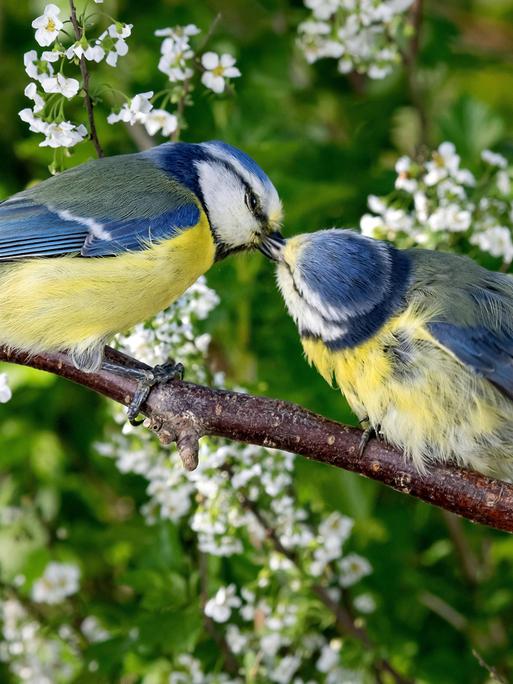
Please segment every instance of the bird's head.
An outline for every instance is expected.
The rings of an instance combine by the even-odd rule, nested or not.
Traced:
[[[231,253],[256,248],[264,249],[268,236],[278,232],[282,219],[282,207],[277,191],[268,177],[252,158],[237,148],[220,141],[212,141],[198,144],[186,143],[167,143],[151,150],[160,166],[195,194],[204,208],[209,220],[216,246],[216,258],[220,259]]]
[[[276,244],[271,257],[278,263],[277,274],[278,285],[290,314],[296,323],[302,336],[322,339],[327,346],[334,348],[354,342],[357,336],[363,339],[377,326],[382,324],[389,310],[394,307],[404,291],[408,278],[409,267],[402,254],[386,243],[368,238],[350,230],[330,229],[293,237],[281,245]]]

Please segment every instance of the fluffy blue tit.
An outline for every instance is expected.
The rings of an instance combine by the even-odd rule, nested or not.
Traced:
[[[103,363],[104,345],[117,333],[151,317],[172,303],[218,260],[232,253],[260,247],[265,237],[277,229],[283,215],[277,191],[263,170],[245,153],[221,141],[197,144],[167,143],[144,152],[101,159],[82,164],[15,195],[0,204],[0,344],[31,353],[63,351],[70,353],[77,368],[91,372],[103,367],[113,370],[120,368]],[[141,378],[146,384],[128,413],[132,419],[154,380],[168,378],[165,371],[158,379],[154,373]]]
[[[331,229],[298,236],[286,241],[269,238],[266,244],[267,254],[278,261],[277,281],[289,311],[297,325],[306,357],[329,383],[334,378],[360,420],[366,420],[374,430],[409,456],[420,470],[432,462],[451,462],[499,477],[513,476],[513,277],[485,270],[467,257],[421,249],[398,250],[386,242],[374,240],[348,230]]]

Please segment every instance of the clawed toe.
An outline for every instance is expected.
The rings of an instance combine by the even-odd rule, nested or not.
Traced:
[[[130,423],[134,426],[142,424],[143,420],[137,418],[142,406],[147,399],[153,387],[158,384],[163,384],[175,380],[182,380],[184,375],[184,366],[180,363],[176,363],[172,360],[163,364],[157,365],[152,369],[136,368],[119,365],[111,362],[105,362],[101,365],[104,369],[126,377],[134,378],[138,380],[138,384],[131,402],[127,410],[127,416]]]
[[[380,439],[380,427],[374,428],[371,424],[363,430],[358,449],[358,456],[361,457],[363,456],[370,441],[372,438]],[[359,422],[362,423],[369,419],[365,419]]]
[[[152,370],[146,371],[144,377],[140,378],[136,391],[127,411],[127,417],[132,426],[137,426],[142,424],[143,420],[137,418],[142,406],[147,399],[153,387],[159,384],[163,384],[175,380],[182,380],[184,375],[184,366],[171,360],[167,363],[155,366]]]

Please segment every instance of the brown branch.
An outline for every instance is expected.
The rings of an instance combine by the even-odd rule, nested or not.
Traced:
[[[99,140],[96,128],[93,103],[89,91],[89,81],[90,77],[85,57],[82,55],[79,61],[82,78],[82,88],[85,106],[87,113],[89,125],[89,137],[95,148],[98,158],[105,156]],[[75,7],[74,0],[70,0],[70,10],[71,14],[70,18],[77,42],[81,39],[83,34],[83,30],[78,21]]]
[[[355,472],[381,482],[394,489],[472,520],[504,531],[513,532],[513,485],[453,466],[431,465],[427,473],[420,473],[397,449],[372,439],[363,456],[359,455],[360,430],[342,425],[287,402],[224,390],[218,390],[185,382],[174,383],[155,387],[143,408],[152,428],[168,443],[194,431],[198,435],[213,435],[248,443],[287,450],[324,463]],[[124,405],[129,404],[135,389],[135,381],[106,372],[86,373],[75,368],[70,358],[64,354],[31,355],[0,346],[0,359],[54,373],[91,389]],[[147,367],[140,362],[110,348],[106,348],[106,359],[125,365]]]

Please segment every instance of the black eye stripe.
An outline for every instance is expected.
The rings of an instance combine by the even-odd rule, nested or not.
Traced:
[[[259,208],[259,203],[258,199],[254,193],[251,189],[246,190],[245,197],[245,202],[247,206],[253,214],[257,215]]]
[[[263,224],[267,223],[267,217],[262,208],[258,197],[244,177],[227,161],[212,157],[213,161],[220,164],[238,178],[244,188],[246,205],[251,212],[259,222]],[[255,206],[253,207],[249,204],[248,199],[249,197],[253,197],[256,202]]]

